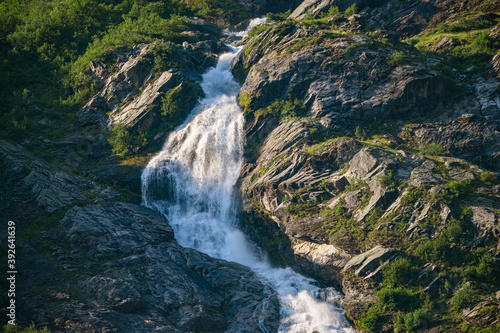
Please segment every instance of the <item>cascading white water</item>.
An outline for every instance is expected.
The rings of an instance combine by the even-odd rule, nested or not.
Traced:
[[[220,58],[216,68],[209,70],[203,77],[202,88],[206,96],[193,111],[188,120],[169,136],[161,152],[151,160],[142,175],[142,186],[143,204],[158,210],[167,217],[175,232],[176,238],[182,246],[193,248],[217,258],[238,262],[251,268],[268,284],[277,291],[281,304],[281,317],[280,332],[355,332],[346,321],[342,307],[338,305],[340,294],[331,288],[321,289],[314,285],[314,281],[298,274],[289,268],[283,269],[272,267],[253,245],[248,242],[242,232],[236,228],[236,216],[234,186],[239,176],[244,148],[244,119],[236,99],[240,87],[234,80],[230,70],[230,64],[239,49],[233,49],[233,53],[224,54]]]

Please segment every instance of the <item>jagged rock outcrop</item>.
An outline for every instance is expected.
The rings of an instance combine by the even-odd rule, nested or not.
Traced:
[[[2,190],[0,194],[1,209],[5,218],[19,221],[22,224],[44,216],[49,216],[55,212],[71,205],[89,200],[98,201],[118,196],[108,189],[103,189],[95,184],[70,174],[39,158],[20,147],[0,139],[0,161],[2,185]]]
[[[467,160],[476,164],[481,164],[492,169],[498,169],[500,165],[500,132],[498,124],[485,117],[481,117],[473,114],[464,114],[457,118],[444,123],[432,124],[412,124],[403,128],[401,135],[407,138],[411,137],[419,147],[425,147],[432,143],[440,143],[442,147],[453,155]]]
[[[275,331],[279,323],[279,305],[275,293],[260,282],[258,277],[249,269],[241,265],[211,258],[199,252],[179,246],[173,237],[173,231],[163,216],[145,207],[122,203],[75,207],[69,210],[60,222],[65,231],[55,230],[45,232],[23,246],[23,267],[30,266],[23,277],[27,287],[23,289],[23,312],[39,324],[50,326],[53,332],[90,332],[112,330],[123,332],[140,332],[162,330],[172,332],[258,332],[262,325],[269,331]],[[49,256],[42,256],[37,250],[38,245],[51,241],[55,244]],[[32,294],[35,289],[42,292]],[[45,281],[42,276],[51,277]],[[32,263],[25,262],[31,257]]]
[[[161,99],[165,92],[175,87],[179,79],[177,75],[169,71],[168,71],[161,74],[153,83],[149,84],[137,98],[120,110],[117,109],[110,114],[110,121],[111,125],[118,124],[123,124],[129,127],[148,128],[152,125],[155,120],[159,119],[159,111],[158,109],[161,105]]]
[[[188,85],[194,88],[189,91],[190,98],[187,102],[186,109],[191,109],[203,94],[202,90],[198,83],[201,79],[201,75],[207,68],[215,65],[217,61],[217,55],[227,51],[227,46],[219,40],[222,35],[222,31],[217,25],[198,18],[185,19],[191,29],[183,32],[187,40],[197,40],[192,43],[186,42],[181,45],[174,44],[168,45],[172,50],[165,59],[159,59],[155,52],[156,45],[144,44],[137,45],[124,52],[116,51],[109,56],[110,62],[114,62],[113,66],[109,66],[105,63],[94,61],[90,62],[90,72],[97,84],[101,89],[77,114],[78,120],[82,126],[97,124],[103,127],[111,127],[120,124],[137,129],[147,130],[160,121],[162,99],[167,93],[180,84]],[[175,123],[169,124],[173,127],[180,123],[188,114],[181,114]],[[174,67],[164,71],[158,71],[156,67]],[[111,68],[119,68],[115,73],[110,73]]]
[[[320,13],[326,11],[334,2],[334,0],[320,0],[322,1],[314,0],[306,0],[301,3],[291,14],[289,18],[297,20],[301,20],[305,18],[308,14],[314,16],[312,17],[317,17]]]
[[[436,103],[444,103],[453,90],[454,83],[445,76],[430,68],[430,63],[422,62],[413,48],[397,52],[389,46],[380,45],[375,51],[370,45],[370,39],[361,36],[349,37],[300,25],[294,26],[289,23],[283,23],[256,36],[246,44],[247,50],[234,62],[235,74],[240,73],[242,69],[249,68],[241,89],[248,109],[256,110],[268,106],[273,100],[301,97],[308,109],[308,114],[314,118],[321,118],[324,123],[330,123],[336,131],[341,130],[341,125],[361,123],[389,117],[405,117],[417,116],[436,107]],[[396,61],[391,58],[394,53],[398,53],[402,59]],[[332,38],[325,38],[328,34],[333,34]],[[252,50],[248,48],[258,43]]]

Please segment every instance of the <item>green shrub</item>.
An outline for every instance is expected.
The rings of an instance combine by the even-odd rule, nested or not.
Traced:
[[[330,6],[327,12],[322,12],[320,16],[322,18],[331,17],[340,14],[339,6],[333,5],[331,6]]]
[[[345,191],[354,191],[361,188],[365,187],[369,187],[368,186],[363,180],[359,179],[354,179],[345,187]]]
[[[408,258],[399,258],[392,262],[382,266],[383,284],[384,286],[392,288],[404,285],[414,278],[417,270],[412,264]]]
[[[181,84],[169,91],[162,99],[161,114],[164,118],[164,121],[173,126],[176,126],[181,123],[184,118],[191,110],[195,105],[198,94],[196,86],[188,80],[183,80]]]
[[[377,177],[381,185],[386,188],[393,188],[397,187],[399,183],[398,181],[393,174],[393,172],[394,171],[390,170],[385,174]]]
[[[487,185],[495,185],[497,181],[497,179],[496,175],[490,172],[486,171],[480,175],[480,181]]]
[[[407,332],[414,332],[418,329],[426,326],[428,322],[432,320],[432,314],[428,310],[424,309],[418,309],[413,312],[408,313],[404,316],[400,311],[398,313],[394,327],[394,333]]]
[[[291,10],[287,10],[286,12],[280,13],[267,13],[266,16],[267,20],[270,21],[278,22],[285,21],[291,13]]]
[[[385,310],[392,311],[402,310],[403,311],[408,311],[418,306],[418,298],[414,295],[407,289],[399,287],[397,288],[384,288],[380,290],[377,294],[377,298],[378,302],[382,305]]]
[[[271,115],[283,119],[295,117],[304,116],[306,112],[306,107],[302,101],[298,99],[291,100],[291,99],[284,100],[276,100],[269,105],[266,109],[262,109],[258,110],[255,114],[256,118],[263,116],[267,116]]]
[[[436,156],[445,154],[445,150],[443,148],[441,144],[437,143],[430,143],[427,147],[420,149],[420,153],[427,155]]]
[[[268,29],[271,25],[267,24],[262,24],[260,25],[254,26],[247,34],[247,38],[251,38],[255,36]]]
[[[377,323],[380,319],[381,318],[380,313],[377,309],[373,308],[371,308],[361,316],[359,320],[359,324],[369,332],[375,332],[376,326],[377,328]]]
[[[472,181],[469,179],[462,179],[464,180],[457,181],[453,180],[444,185],[444,187],[447,191],[452,197],[456,197],[461,196],[470,192],[471,192],[471,187]]]
[[[357,139],[359,140],[363,140],[365,139],[365,135],[364,131],[362,131],[359,125],[357,125],[355,130],[355,134],[354,134]]]
[[[122,156],[127,156],[130,152],[130,146],[132,142],[132,138],[130,134],[129,130],[126,126],[122,124],[118,124],[112,128],[108,141],[112,148],[112,153]]]
[[[469,284],[463,283],[460,288],[456,291],[451,299],[451,303],[454,309],[459,310],[474,304],[479,300],[479,296],[477,290]]]
[[[387,61],[388,65],[392,66],[396,66],[400,65],[403,61],[404,57],[402,53],[397,51],[391,54]]]
[[[346,16],[350,16],[358,13],[358,7],[356,3],[354,3],[345,10],[345,14]]]

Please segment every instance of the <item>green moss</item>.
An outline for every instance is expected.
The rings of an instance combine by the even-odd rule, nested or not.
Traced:
[[[248,90],[245,92],[240,92],[239,97],[239,102],[241,106],[245,112],[250,112],[252,111],[251,106],[252,98],[250,97],[251,91],[252,90]]]

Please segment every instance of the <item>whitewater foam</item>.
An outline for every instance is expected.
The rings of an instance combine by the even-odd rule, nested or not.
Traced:
[[[340,305],[341,295],[332,288],[318,288],[314,280],[301,276],[289,268],[284,269],[272,267],[261,253],[253,244],[249,243],[244,235],[236,226],[236,210],[234,189],[243,162],[244,140],[244,118],[237,102],[239,86],[234,80],[230,70],[230,64],[238,49],[234,52],[221,55],[217,66],[203,75],[202,85],[205,97],[192,112],[188,119],[168,137],[161,152],[150,161],[142,175],[142,186],[143,204],[158,210],[167,217],[175,232],[177,241],[183,246],[193,248],[214,257],[240,263],[251,268],[261,277],[263,282],[271,286],[278,294],[281,304],[281,317],[280,332],[355,332],[345,318],[343,309]],[[261,332],[268,332],[262,321]]]

